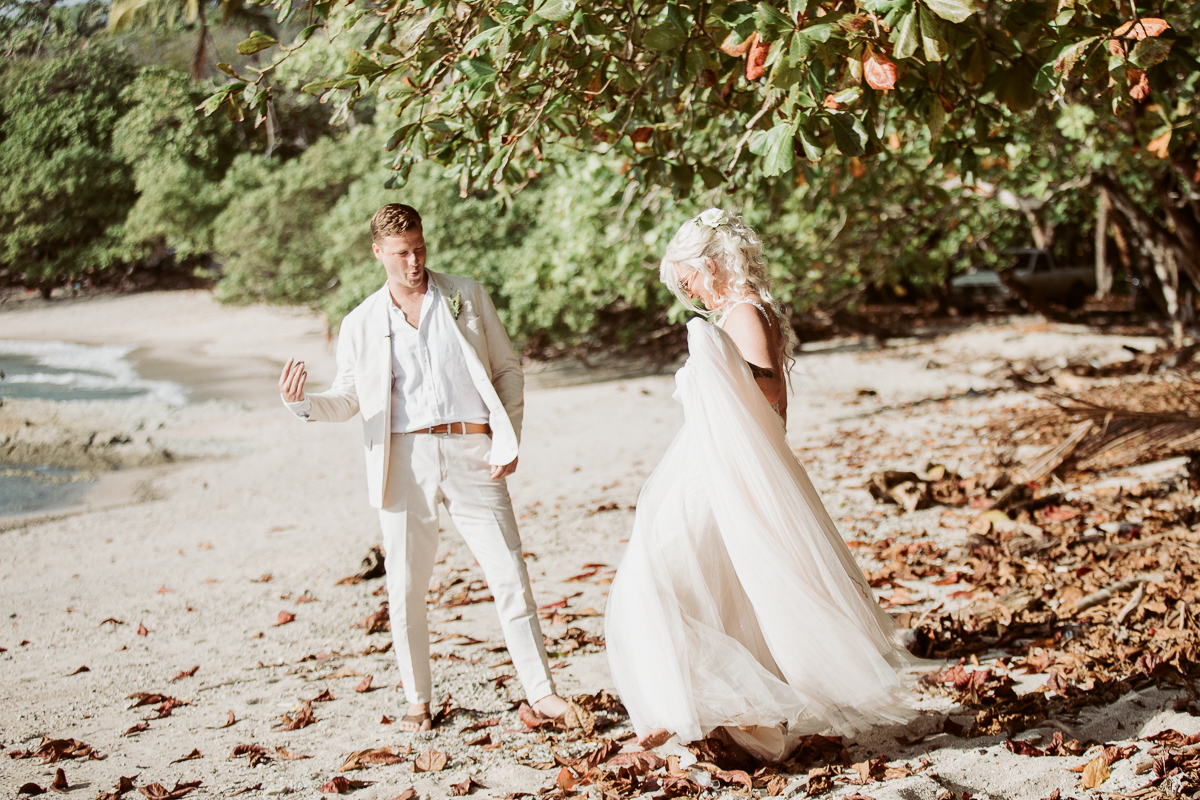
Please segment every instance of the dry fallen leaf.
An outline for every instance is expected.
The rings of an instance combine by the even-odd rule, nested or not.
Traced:
[[[98,626],[102,626],[106,624],[121,625],[125,624],[123,621],[112,617],[109,617],[102,621]]]
[[[142,636],[147,636],[149,632],[143,624],[139,622],[139,626],[137,631],[137,635]]]
[[[387,725],[393,724],[394,720],[390,718],[385,714],[381,716],[380,724]]]
[[[344,772],[364,768],[370,766],[399,764],[405,759],[389,747],[358,750],[350,755],[339,768],[337,772]]]
[[[1089,789],[1093,789],[1098,787],[1106,781],[1110,776],[1109,766],[1103,755],[1100,755],[1091,760],[1083,770],[1082,788]]]
[[[90,668],[85,665],[82,665],[73,672],[68,674],[68,677],[71,676],[90,671]]]
[[[324,689],[315,697],[310,702],[330,702],[336,699],[334,697],[328,689]]]
[[[371,687],[373,676],[367,674],[363,679],[355,688],[354,691],[358,693],[363,693],[369,691]]]
[[[391,800],[415,800],[418,796],[416,790],[410,787]]]
[[[194,676],[199,668],[199,664],[187,670],[180,671],[176,676],[171,679],[171,682],[175,682],[184,678]]]
[[[290,717],[288,714],[284,714],[280,727],[275,730],[294,731],[312,724],[317,721],[312,710],[312,701],[306,701],[294,718]]]
[[[569,768],[564,766],[560,770],[556,778],[555,784],[560,791],[564,793],[570,792],[579,780]]]
[[[24,784],[18,789],[17,793],[33,796],[39,795],[45,792],[45,789],[35,783],[29,782]]]
[[[148,730],[150,726],[147,721],[141,721],[125,731],[124,736],[130,736]]]
[[[277,746],[273,748],[275,754],[282,759],[290,761],[308,759],[314,757],[310,755],[299,754],[289,751],[282,747]]]
[[[56,772],[54,780],[51,784],[50,788],[58,792],[65,792],[69,791],[71,787],[69,785],[65,775],[65,771],[60,767]]]
[[[296,615],[288,611],[284,610],[279,612],[277,619],[277,621],[274,626],[279,626],[293,622],[296,618]]]
[[[434,747],[418,755],[414,763],[414,772],[436,772],[440,771],[446,767],[449,760],[447,755]]]
[[[170,762],[168,762],[173,764],[188,760],[192,760],[202,758],[202,754],[199,750],[195,748],[187,754]]]
[[[632,774],[639,775],[662,768],[668,762],[651,752],[632,752],[628,753],[621,753],[612,758],[607,764],[614,769],[628,769]]]
[[[228,713],[228,717],[226,723],[213,729],[222,729],[230,727],[234,725],[237,721],[234,711],[230,710]]]
[[[150,800],[175,800],[189,793],[200,785],[201,781],[194,781],[195,782],[181,783],[177,782],[173,788],[169,790],[158,783],[153,783],[143,787],[139,787],[138,791]]]
[[[341,776],[332,779],[318,789],[319,792],[329,794],[333,793],[340,794],[344,794],[354,790],[372,785],[373,782],[348,779]]]
[[[473,788],[488,788],[476,781],[472,777],[468,776],[459,783],[450,785],[451,793],[452,796],[462,796],[470,794]]]

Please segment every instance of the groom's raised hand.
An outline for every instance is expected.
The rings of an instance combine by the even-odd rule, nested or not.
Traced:
[[[284,367],[279,380],[279,390],[285,401],[290,402],[299,402],[305,399],[304,387],[307,375],[304,362],[290,359]]]

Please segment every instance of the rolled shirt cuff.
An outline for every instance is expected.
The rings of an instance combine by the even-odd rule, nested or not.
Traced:
[[[295,402],[288,402],[281,393],[281,400],[288,409],[297,416],[301,418],[308,419],[311,412],[311,402],[307,397],[301,401]]]

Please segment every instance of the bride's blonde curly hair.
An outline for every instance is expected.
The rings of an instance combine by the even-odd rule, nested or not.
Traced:
[[[722,309],[709,310],[687,297],[679,282],[676,265],[694,269],[702,276],[706,290],[715,296],[723,295],[734,300],[753,294],[759,297],[776,320],[780,333],[783,362],[789,373],[793,363],[797,340],[784,305],[770,293],[761,238],[740,216],[720,209],[711,208],[684,223],[668,244],[660,265],[660,279],[685,306],[710,319],[720,314]]]

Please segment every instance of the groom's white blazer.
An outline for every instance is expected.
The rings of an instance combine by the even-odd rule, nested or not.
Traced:
[[[337,349],[337,374],[329,390],[306,395],[311,401],[309,421],[347,421],[359,412],[363,421],[369,500],[374,508],[383,508],[391,447],[392,347],[389,319],[390,298],[386,284],[349,313],[341,323]],[[442,300],[429,313],[450,314],[474,386],[489,409],[492,443],[489,460],[492,465],[506,465],[516,459],[523,414],[523,372],[492,302],[482,284],[466,278],[428,271],[429,278],[439,289]],[[461,298],[460,312],[455,320],[448,302],[457,295]]]

